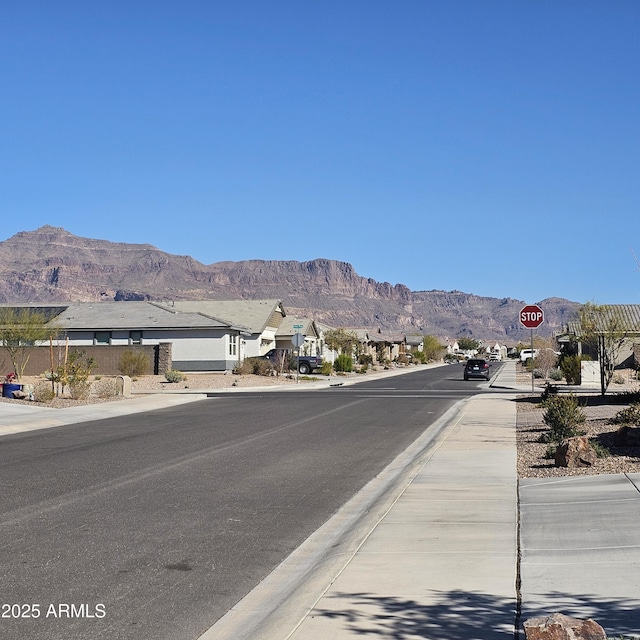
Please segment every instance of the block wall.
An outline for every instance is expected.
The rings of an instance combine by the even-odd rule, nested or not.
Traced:
[[[129,351],[142,352],[147,356],[148,366],[145,375],[161,375],[171,368],[172,357],[171,352],[172,343],[163,343],[156,345],[114,345],[84,346],[80,348],[69,347],[69,351],[84,351],[84,357],[93,357],[99,366],[92,373],[103,375],[120,375],[118,366],[123,353]],[[23,375],[30,376],[40,375],[51,368],[51,352],[48,346],[29,348],[29,358]],[[7,374],[14,371],[9,354],[5,348],[0,347],[0,381]],[[54,368],[64,361],[64,349],[59,347],[53,347]]]

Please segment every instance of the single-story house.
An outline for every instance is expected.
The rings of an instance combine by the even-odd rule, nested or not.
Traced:
[[[405,338],[406,352],[417,351],[422,351],[424,347],[424,336],[422,335],[412,334],[414,335],[407,334]]]
[[[300,348],[300,354],[307,355],[321,356],[323,349],[319,330],[314,321],[307,318],[300,318],[293,316],[285,316],[282,321],[276,333],[276,343],[278,348],[293,349],[293,338],[294,334],[299,333],[304,336],[304,343]]]
[[[64,349],[82,349],[95,358],[100,351],[96,348],[116,347],[121,351],[127,348],[163,347],[161,351],[156,350],[156,358],[160,357],[163,361],[154,363],[153,372],[162,373],[168,369],[188,371],[220,371],[231,370],[245,357],[262,355],[276,346],[276,333],[286,313],[279,300],[241,300],[237,301],[178,301],[170,303],[161,303],[145,301],[112,301],[67,303],[47,305],[21,305],[5,304],[0,306],[17,308],[26,307],[42,312],[56,332],[56,346],[64,345]],[[110,362],[100,373],[116,373],[114,363]],[[109,359],[113,361],[113,350]]]
[[[171,368],[184,371],[212,371],[233,369],[242,357],[242,341],[248,333],[246,328],[196,311],[183,311],[152,302],[137,301],[105,302],[92,303],[72,303],[52,321],[72,349],[90,346],[122,346],[171,344]]]
[[[361,344],[362,353],[371,356],[374,363],[387,360],[391,361],[402,355],[407,351],[406,344],[406,335],[398,333],[384,333],[379,329],[351,328],[346,330],[353,332],[358,338]]]
[[[245,332],[239,354],[242,358],[260,356],[277,346],[276,334],[287,314],[281,301],[276,299],[254,300],[244,300],[179,301],[172,302],[169,308],[185,312],[199,313],[223,320],[235,326],[242,326]]]
[[[617,329],[622,343],[617,351],[616,362],[612,363],[615,367],[637,366],[640,364],[635,358],[636,346],[640,341],[640,305],[602,305],[602,315],[596,314],[594,318],[598,324],[595,328],[595,334],[601,338],[613,328]],[[564,326],[562,331],[554,337],[564,352],[574,352],[579,355],[588,355],[594,360],[598,359],[597,346],[588,344],[582,340],[583,330],[579,321],[573,321]],[[615,320],[610,320],[609,313]]]

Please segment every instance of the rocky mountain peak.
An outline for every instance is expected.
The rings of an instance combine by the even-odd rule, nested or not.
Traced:
[[[412,291],[404,285],[378,281],[358,275],[351,263],[323,258],[302,262],[287,260],[251,260],[204,265],[190,257],[168,254],[149,244],[117,243],[78,237],[59,227],[47,225],[33,231],[20,232],[0,243],[0,302],[62,302],[67,301],[268,298],[281,299],[289,313],[312,317],[333,326],[374,328],[454,337],[464,335],[493,340],[513,341],[526,338],[529,333],[518,324],[518,313],[524,302],[509,298],[499,299],[482,297],[458,291]],[[541,303],[545,311],[544,332],[551,333],[567,321],[579,306],[566,300],[553,298]]]

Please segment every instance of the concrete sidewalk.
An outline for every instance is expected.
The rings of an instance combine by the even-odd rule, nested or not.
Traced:
[[[550,612],[560,612],[579,618],[591,617],[601,625],[610,637],[631,636],[640,638],[640,473],[537,479],[520,480],[522,611],[522,620]]]
[[[291,640],[312,640],[331,637],[337,640],[366,635],[385,638],[430,638],[436,640],[513,638],[516,618],[517,518],[517,494],[514,422],[515,408],[507,398],[484,396],[469,401],[438,447],[377,526],[290,636]]]
[[[472,398],[453,410],[436,441],[424,451],[397,491],[370,517],[369,509],[353,529],[358,539],[345,543],[329,543],[330,557],[319,570],[305,564],[305,556],[318,541],[312,538],[203,636],[201,640],[318,640],[328,638],[343,640],[364,636],[387,638],[447,640],[513,638],[517,615],[517,491],[515,433],[515,405],[509,396],[491,394]],[[336,525],[330,521],[325,527],[329,531]],[[304,579],[304,569],[309,569],[309,579]],[[302,572],[296,584],[295,570]],[[357,509],[347,503],[345,511]],[[335,518],[344,519],[342,511]]]

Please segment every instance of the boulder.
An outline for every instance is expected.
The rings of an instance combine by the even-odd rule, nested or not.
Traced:
[[[532,618],[524,622],[525,640],[607,640],[607,636],[604,630],[598,623],[591,619],[581,620],[559,613],[555,613],[549,616]]]
[[[582,436],[578,436],[566,439],[557,447],[555,455],[555,465],[558,467],[567,467],[571,468],[580,467],[590,467],[597,461],[597,454],[595,450],[591,445],[588,437]]]

